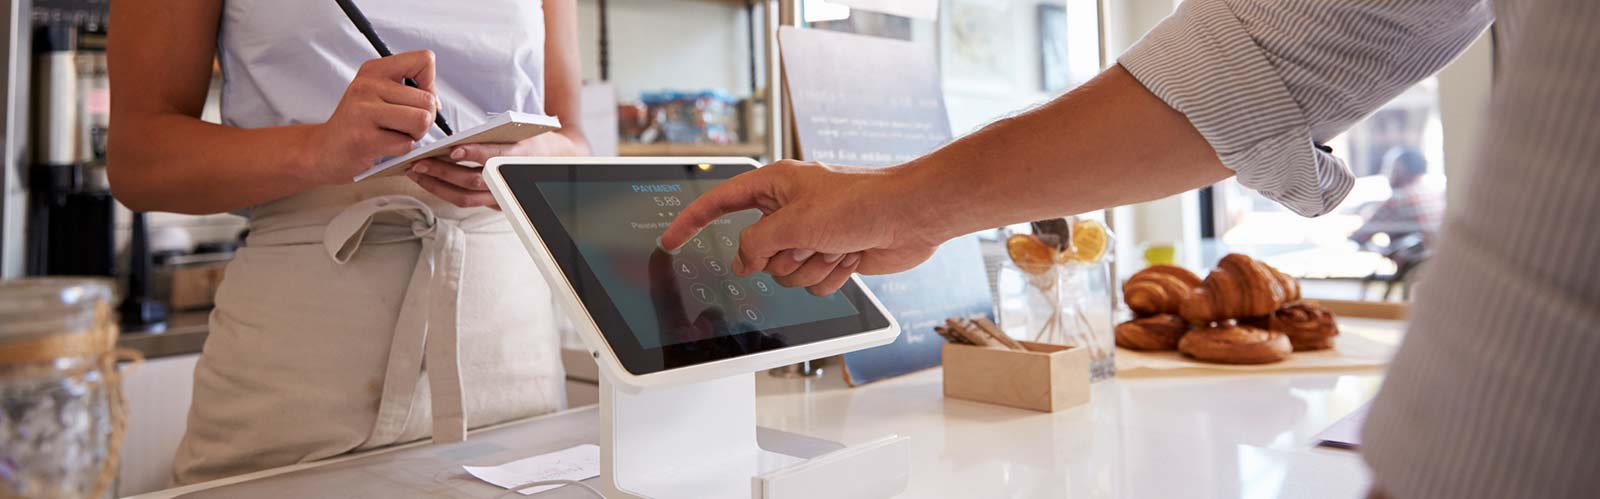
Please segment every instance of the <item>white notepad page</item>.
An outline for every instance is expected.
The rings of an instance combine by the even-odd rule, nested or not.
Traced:
[[[512,111],[492,115],[484,123],[466,130],[458,131],[453,135],[417,147],[405,155],[385,160],[353,178],[358,182],[373,176],[398,174],[403,173],[404,168],[399,168],[421,159],[431,157],[447,156],[450,149],[455,145],[481,143],[512,142],[522,140],[542,133],[559,129],[561,125],[556,117]]]

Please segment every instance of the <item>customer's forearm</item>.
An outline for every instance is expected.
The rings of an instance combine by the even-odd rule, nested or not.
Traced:
[[[1234,174],[1221,164],[1214,151],[1183,115],[1168,106],[1117,65],[1083,86],[1036,109],[995,122],[920,159],[899,168],[915,201],[953,208],[946,210],[919,210],[935,218],[925,222],[948,237],[992,227],[1078,213],[1155,199],[1214,183]]]
[[[308,146],[317,124],[251,129],[244,129],[207,123],[191,117],[174,114],[139,118],[137,125],[129,124],[113,133],[108,171],[115,196],[132,209],[143,211],[163,211],[196,214],[220,213],[248,207],[302,191],[318,184],[309,165]]]

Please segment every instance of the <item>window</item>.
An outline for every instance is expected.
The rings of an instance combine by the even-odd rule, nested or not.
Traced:
[[[1354,299],[1404,298],[1406,282],[1420,276],[1422,264],[1431,252],[1444,211],[1445,174],[1438,80],[1431,78],[1416,85],[1328,144],[1358,178],[1354,187],[1344,201],[1330,214],[1312,219],[1303,218],[1230,179],[1216,187],[1215,196],[1217,244],[1215,253],[1243,251],[1307,282],[1308,295]],[[1391,292],[1390,280],[1399,280]]]

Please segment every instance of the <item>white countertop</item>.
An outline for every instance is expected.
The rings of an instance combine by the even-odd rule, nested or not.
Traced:
[[[846,443],[858,443],[891,433],[911,436],[912,476],[907,498],[947,498],[1128,497],[1133,498],[1274,497],[1363,498],[1371,477],[1357,453],[1313,447],[1313,436],[1372,398],[1382,378],[1377,374],[1296,374],[1218,375],[1106,380],[1094,385],[1090,404],[1049,414],[942,397],[942,371],[931,370],[848,389],[836,369],[813,381],[758,377],[758,424]]]
[[[1305,497],[1364,498],[1371,475],[1356,453],[1313,447],[1315,435],[1373,398],[1382,378],[1377,370],[1195,374],[1114,378],[1093,385],[1091,403],[1051,414],[943,398],[941,369],[933,369],[853,388],[845,386],[837,366],[829,366],[824,377],[809,379],[783,379],[757,373],[757,418],[761,425],[853,445],[891,434],[910,436],[912,471],[906,498],[1034,498],[1041,497],[1110,498]],[[259,480],[283,480],[279,476],[340,463],[355,462],[426,445],[421,443],[320,462],[295,465],[142,496],[161,499],[228,484]],[[496,427],[526,427],[525,433],[592,409],[578,409]],[[469,441],[497,445],[492,429],[474,431]],[[1399,322],[1361,321],[1398,332]],[[480,491],[470,490],[463,497],[477,497]]]

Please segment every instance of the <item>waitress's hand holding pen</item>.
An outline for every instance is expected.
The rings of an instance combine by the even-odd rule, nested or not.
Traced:
[[[405,155],[433,126],[440,103],[434,93],[435,65],[433,52],[424,50],[403,53],[367,61],[360,68],[328,121],[313,127],[308,142],[308,162],[312,167],[308,173],[317,184],[342,184],[377,164],[380,158]],[[417,81],[418,88],[407,87],[403,82],[406,77]]]

